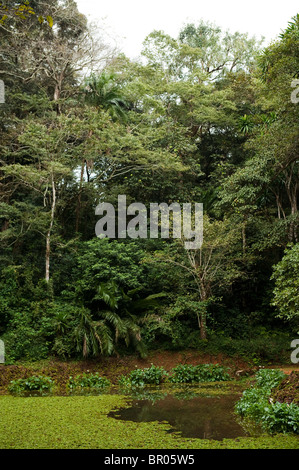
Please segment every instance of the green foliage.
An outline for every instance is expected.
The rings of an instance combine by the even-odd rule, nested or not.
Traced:
[[[118,385],[119,385],[121,389],[127,389],[131,387],[131,384],[130,377],[125,375],[121,375],[119,379],[118,380]]]
[[[15,305],[9,309],[9,320],[7,330],[3,336],[5,342],[7,354],[7,361],[12,362],[20,359],[35,360],[45,358],[49,355],[51,348],[51,343],[53,338],[52,321],[47,310],[48,308],[47,302],[37,301],[27,302],[24,298],[19,305]],[[15,298],[14,303],[19,301]]]
[[[251,388],[244,391],[240,400],[235,404],[235,410],[240,416],[244,417],[248,417],[260,424],[262,414],[265,408],[268,404],[269,394],[270,393],[268,389],[255,388]]]
[[[299,406],[293,403],[289,404],[285,403],[275,402],[271,399],[271,393],[281,382],[286,375],[281,370],[273,369],[262,369],[255,374],[256,384],[243,392],[241,399],[235,404],[235,411],[244,418],[248,418],[254,421],[266,431],[272,433],[284,433],[289,432],[299,434]]]
[[[297,13],[288,23],[288,25],[285,31],[284,31],[280,34],[280,38],[283,39],[291,37],[296,35],[298,39],[299,37],[299,14]]]
[[[299,243],[291,245],[286,249],[283,257],[279,263],[273,267],[273,272],[272,279],[275,283],[275,287],[273,291],[274,296],[273,305],[277,307],[279,317],[290,321],[295,321],[298,325],[299,315]]]
[[[50,392],[54,388],[55,382],[49,377],[38,375],[40,376],[33,376],[23,379],[12,380],[8,388],[9,391],[14,394],[21,394],[25,392]]]
[[[94,320],[88,309],[82,308],[79,313],[79,321],[74,330],[74,336],[76,343],[76,349],[84,358],[91,355],[96,356],[101,352],[104,355],[109,355],[113,350],[113,342],[110,329],[103,320]]]
[[[111,449],[128,449],[131,453],[133,449],[162,449],[172,449],[177,453],[179,448],[184,452],[189,449],[272,449],[277,452],[277,449],[298,449],[298,437],[290,435],[269,436],[265,435],[255,438],[249,437],[237,439],[226,439],[222,441],[203,439],[196,439],[184,438],[177,434],[169,432],[169,423],[143,422],[124,421],[113,419],[108,415],[114,410],[129,406],[126,398],[118,395],[107,394],[99,396],[73,396],[69,397],[61,396],[39,398],[35,396],[25,401],[23,397],[0,396],[0,420],[4,430],[0,435],[0,449],[105,449],[111,453]],[[23,419],[20,428],[20,416],[30,416],[30,419]]]
[[[122,376],[119,381],[119,385],[122,387],[143,387],[146,385],[159,385],[165,380],[168,375],[164,368],[162,367],[151,365],[151,368],[140,369],[136,369],[130,372],[129,376]]]
[[[5,342],[7,362],[45,358],[53,355],[64,359],[136,352],[144,356],[149,348],[163,347],[171,349],[194,348],[207,352],[241,356],[255,362],[275,360],[287,354],[286,332],[270,337],[274,329],[283,330],[287,319],[292,329],[297,320],[298,306],[297,242],[298,238],[298,107],[291,101],[292,81],[298,74],[298,16],[294,17],[283,34],[257,57],[261,43],[245,34],[222,31],[218,26],[204,21],[183,26],[177,38],[155,30],[144,40],[143,61],[131,61],[123,55],[117,56],[95,36],[73,2],[53,0],[49,5],[39,2],[2,2],[0,6],[0,75],[5,84],[5,103],[1,104],[0,128],[1,154],[0,183],[0,334]],[[96,239],[94,231],[96,222],[95,207],[103,201],[116,205],[118,194],[126,194],[128,203],[140,201],[148,207],[151,202],[204,202],[204,242],[200,250],[186,250],[181,242],[161,239]],[[278,310],[278,318],[270,303],[270,279],[272,272],[275,285],[273,304]],[[282,258],[282,251],[289,242],[295,245]]]
[[[76,283],[69,286],[69,292],[75,291],[78,297],[88,300],[92,300],[96,295],[101,284],[109,282],[111,286],[113,282],[126,291],[142,287],[142,283],[145,268],[140,264],[144,256],[144,252],[142,248],[135,240],[130,243],[120,242],[116,240],[100,239],[94,238],[83,245],[78,257],[78,264],[75,271]]]
[[[263,427],[271,433],[292,433],[299,434],[299,406],[293,403],[289,404],[285,403],[276,402],[264,408],[264,413],[261,418],[261,422],[263,423]]]
[[[223,381],[230,380],[230,376],[228,372],[228,369],[224,367],[217,364],[204,364],[195,366],[187,364],[181,364],[172,369],[169,381],[173,383],[193,383],[208,382]]]
[[[101,376],[97,373],[91,374],[93,373],[85,373],[74,376],[76,377],[69,377],[67,384],[67,386],[70,391],[74,390],[81,391],[88,389],[98,390],[107,389],[111,385],[110,381],[106,378]]]
[[[260,369],[255,375],[255,376],[257,387],[261,388],[265,388],[269,390],[279,385],[285,376],[284,372],[279,369]]]
[[[19,324],[17,328],[3,335],[7,351],[6,359],[8,363],[13,363],[18,360],[23,359],[34,361],[48,357],[50,350],[49,345],[45,337],[41,337],[39,332],[33,327]]]
[[[96,107],[100,107],[108,111],[114,120],[119,119],[126,120],[126,116],[125,111],[127,110],[128,106],[124,98],[120,87],[116,80],[117,78],[114,73],[103,72],[100,76],[92,76],[85,81],[83,91],[85,100],[88,104]]]
[[[236,356],[240,356],[247,360],[257,364],[264,363],[270,363],[284,358],[286,361],[289,357],[289,351],[290,335],[282,331],[276,331],[266,330],[266,334],[258,328],[254,329],[252,327],[252,332],[249,338],[245,338],[241,339],[237,338],[232,338],[225,335],[216,335],[206,344],[205,351],[212,354],[223,353],[231,357]]]

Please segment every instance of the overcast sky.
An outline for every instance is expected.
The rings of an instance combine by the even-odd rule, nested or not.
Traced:
[[[118,36],[118,44],[126,55],[133,58],[139,55],[143,41],[147,35],[155,29],[164,31],[175,38],[185,21],[197,23],[200,19],[214,23],[224,29],[233,32],[238,31],[244,33],[248,32],[250,36],[265,37],[267,43],[274,39],[287,25],[288,21],[299,12],[298,0],[249,0],[248,2],[239,0],[119,0],[77,0],[78,9],[91,20],[99,20],[100,24],[104,18],[112,36]]]

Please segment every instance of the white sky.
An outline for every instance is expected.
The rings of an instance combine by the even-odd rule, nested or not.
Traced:
[[[197,22],[202,19],[213,23],[225,30],[229,30],[233,33],[237,31],[259,38],[264,35],[266,43],[276,38],[281,31],[287,27],[288,21],[299,12],[298,0],[251,0],[247,2],[243,0],[170,0],[76,0],[80,12],[84,14],[92,21],[99,20],[99,24],[105,23],[109,28],[112,37],[117,37],[117,43],[125,54],[131,58],[137,57],[141,50],[143,41],[147,35],[155,29],[162,30],[173,37],[177,37],[179,31],[185,22]]]

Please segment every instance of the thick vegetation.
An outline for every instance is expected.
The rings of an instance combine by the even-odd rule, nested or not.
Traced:
[[[273,370],[264,369],[256,373],[256,384],[243,392],[243,397],[236,403],[236,412],[243,417],[251,419],[265,430],[271,433],[284,433],[289,432],[299,434],[299,407],[295,402],[287,403],[282,403],[273,399],[271,395],[275,393],[275,389],[278,388],[285,376],[282,371],[273,369]]]
[[[214,351],[273,361],[290,355],[290,344],[298,331],[299,252],[298,247],[298,105],[291,100],[292,84],[298,73],[299,21],[296,15],[278,40],[263,50],[259,42],[245,34],[224,32],[214,25],[202,22],[185,25],[176,39],[156,30],[144,40],[143,62],[132,61],[108,47],[98,39],[74,3],[54,0],[47,5],[39,0],[34,2],[34,15],[27,12],[24,19],[10,13],[0,25],[0,78],[5,84],[5,103],[0,103],[0,338],[5,341],[7,362],[34,360],[55,356],[63,359],[138,352],[143,356],[147,351],[158,347],[168,349],[197,348],[209,353]],[[100,202],[112,203],[118,213],[118,195],[126,195],[128,203],[139,202],[149,208],[150,203],[204,203],[204,240],[200,249],[185,249],[184,240],[168,238],[96,238],[94,229],[99,218],[94,211]]]

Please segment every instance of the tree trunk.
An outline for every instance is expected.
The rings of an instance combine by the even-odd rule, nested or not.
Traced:
[[[201,311],[200,318],[200,338],[203,339],[207,339],[206,322],[206,311],[202,312]]]
[[[293,174],[294,168],[295,163],[293,163],[290,168],[289,174],[286,173],[285,185],[288,198],[290,203],[292,219],[289,228],[289,232],[288,234],[289,242],[298,242],[297,225],[294,220],[296,215],[298,211],[297,200],[298,194],[297,196],[298,190],[298,182]]]
[[[52,174],[52,198],[51,213],[51,217],[49,229],[46,236],[46,245],[45,266],[45,279],[47,283],[49,282],[50,278],[50,263],[51,241],[51,233],[53,226],[55,213],[56,201],[56,191],[53,173]]]
[[[47,283],[48,283],[50,279],[50,230],[47,234],[46,239],[46,262],[45,279]]]
[[[82,160],[80,179],[78,197],[76,207],[76,213],[75,232],[78,233],[79,231],[80,212],[81,210],[81,198],[83,182],[84,173],[85,163],[85,159]]]
[[[81,198],[83,186],[84,172],[85,166],[86,164],[86,170],[88,181],[89,183],[88,163],[85,156],[84,156],[82,160],[81,169],[80,179],[78,197],[76,207],[76,215],[75,228],[75,232],[78,233],[79,229],[80,216],[81,204]],[[89,139],[93,135],[93,131],[91,129],[88,133],[88,137]]]
[[[59,102],[60,97],[61,93],[61,82],[56,82],[53,98],[56,103],[57,101],[56,107],[56,111],[59,116],[61,113],[61,108]]]
[[[201,301],[203,302],[204,308],[201,308],[200,313],[200,338],[203,339],[207,339],[207,332],[206,327],[207,323],[207,319],[206,302],[208,298],[208,293],[207,295],[208,290],[206,285],[204,284],[203,280],[201,280],[200,285],[200,291]]]

